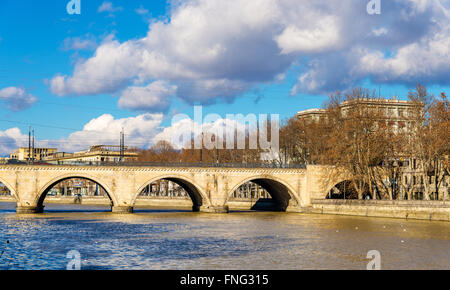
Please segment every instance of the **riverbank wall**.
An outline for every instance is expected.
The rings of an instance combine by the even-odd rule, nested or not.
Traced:
[[[321,199],[314,199],[310,202],[312,203],[309,213],[323,214],[346,215],[376,217],[398,218],[409,219],[444,221],[450,221],[450,201],[441,201],[395,200],[343,200]]]

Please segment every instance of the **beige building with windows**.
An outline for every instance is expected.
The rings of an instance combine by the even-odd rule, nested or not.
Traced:
[[[309,109],[307,110],[301,111],[297,113],[297,118],[300,120],[304,120],[308,122],[314,121],[315,122],[322,120],[326,115],[327,110],[325,109]]]
[[[111,162],[120,162],[122,156],[120,150],[120,146],[114,145],[95,145],[86,150],[73,153],[59,152],[55,152],[52,154],[47,156],[44,160],[50,163],[81,163],[90,162],[94,163]],[[127,146],[124,146],[123,157],[123,162],[128,162],[137,161],[138,157],[138,148],[131,148]]]
[[[379,99],[377,98],[373,99],[361,98],[348,101],[345,101],[340,104],[340,108],[344,117],[349,114],[352,110],[364,110],[368,112],[376,112],[380,119],[388,122],[397,128],[407,127],[408,120],[412,117],[417,108],[417,104],[411,101],[407,101],[394,99]],[[298,111],[297,116],[298,120],[315,121],[320,121],[326,118],[327,109],[308,109],[310,110]]]
[[[43,160],[49,156],[57,152],[57,148],[33,148],[29,149],[28,147],[20,147],[10,154],[10,158],[8,159],[13,159],[23,161],[31,160],[31,159],[39,161]]]

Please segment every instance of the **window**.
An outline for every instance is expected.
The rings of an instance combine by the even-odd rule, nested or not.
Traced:
[[[396,112],[394,108],[390,108],[389,111],[389,117],[395,117],[396,116]]]

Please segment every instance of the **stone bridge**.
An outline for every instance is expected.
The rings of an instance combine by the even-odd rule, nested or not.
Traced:
[[[135,204],[137,196],[146,186],[161,179],[165,179],[177,183],[183,187],[192,199],[193,211],[212,212],[228,212],[228,202],[235,190],[245,183],[250,181],[260,185],[269,192],[278,211],[299,212],[311,206],[311,199],[325,198],[328,191],[336,184],[343,180],[339,178],[330,179],[330,167],[318,166],[310,166],[298,169],[284,168],[230,168],[212,167],[150,166],[101,165],[97,166],[77,165],[0,165],[0,182],[7,186],[17,203],[17,213],[38,213],[43,211],[43,203],[47,194],[52,187],[61,181],[72,178],[83,178],[95,182],[105,189],[111,201],[112,212],[131,213]]]

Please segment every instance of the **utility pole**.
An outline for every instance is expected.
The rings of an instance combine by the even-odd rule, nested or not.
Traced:
[[[219,164],[219,149],[218,142],[219,144],[219,139],[217,135],[214,136],[214,137],[216,145],[215,144],[216,150],[216,164]]]
[[[201,141],[200,156],[200,163],[203,163],[203,157],[202,153],[203,147],[203,129],[201,135],[202,136]]]
[[[28,159],[27,157],[28,164],[30,164],[31,150],[31,126],[29,126],[28,142]]]
[[[34,128],[32,131],[32,164],[34,164],[35,154],[35,147],[34,143],[35,139],[34,134]]]
[[[120,162],[123,162],[124,160],[124,130],[122,127],[122,130],[120,134]]]

